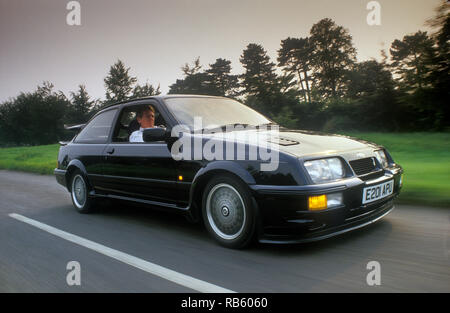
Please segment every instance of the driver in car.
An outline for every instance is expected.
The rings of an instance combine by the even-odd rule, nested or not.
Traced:
[[[139,130],[134,131],[130,136],[129,141],[132,142],[144,142],[143,137],[143,132],[145,129],[154,128],[155,116],[155,112],[154,108],[150,105],[142,107],[138,110],[136,115],[137,121],[138,122],[140,126]]]

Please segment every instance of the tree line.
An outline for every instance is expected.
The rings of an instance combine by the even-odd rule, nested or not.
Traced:
[[[104,80],[106,91],[105,96],[106,100],[92,99],[87,92],[85,85],[79,85],[77,92],[71,92],[67,97],[63,92],[54,90],[54,85],[46,81],[33,92],[21,93],[16,97],[0,104],[0,145],[38,145],[55,143],[59,140],[71,138],[74,134],[64,128],[67,126],[85,123],[97,112],[108,105],[125,100],[160,94],[160,86],[155,87],[148,83],[141,85],[137,84],[137,78],[130,75],[130,68],[126,67],[122,61],[118,60],[110,69]]]
[[[360,130],[393,131],[441,131],[449,129],[449,64],[450,14],[448,5],[444,3],[436,11],[436,16],[426,23],[435,30],[432,34],[422,31],[394,40],[389,48],[390,56],[381,50],[382,60],[357,61],[355,48],[349,31],[328,18],[322,19],[311,27],[309,36],[300,38],[287,37],[281,41],[276,60],[271,60],[263,46],[255,43],[248,44],[239,57],[244,72],[236,76],[231,73],[231,61],[221,58],[204,68],[198,56],[191,64],[186,63],[181,69],[184,76],[169,86],[169,94],[198,94],[223,96],[237,99],[261,112],[286,127],[328,131]],[[110,69],[104,80],[106,92],[104,101],[92,100],[83,84],[68,96],[59,91],[54,91],[52,83],[46,82],[32,93],[22,93],[0,105],[0,144],[39,144],[54,143],[65,135],[64,124],[85,123],[93,114],[106,105],[125,100],[160,94],[160,88],[149,84],[139,85],[123,62],[118,60]]]

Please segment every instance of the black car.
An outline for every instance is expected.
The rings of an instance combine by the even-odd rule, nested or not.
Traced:
[[[61,142],[58,158],[58,167],[54,172],[59,183],[67,187],[75,207],[81,213],[91,212],[96,202],[104,198],[133,201],[150,207],[179,212],[192,221],[203,221],[210,234],[225,247],[240,248],[246,246],[255,238],[264,243],[300,243],[328,238],[372,223],[389,213],[394,207],[393,201],[402,187],[402,169],[382,146],[344,136],[282,128],[252,109],[232,99],[217,97],[189,95],[166,95],[128,101],[107,107],[95,115],[87,124],[78,126],[80,132],[69,142]],[[154,127],[141,129],[135,114],[149,105],[154,113]],[[132,132],[142,132],[143,142],[128,142]]]

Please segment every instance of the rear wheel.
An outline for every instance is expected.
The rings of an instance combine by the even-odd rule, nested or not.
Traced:
[[[93,211],[93,200],[89,196],[90,188],[85,177],[81,171],[77,170],[72,174],[70,183],[71,189],[71,198],[74,206],[78,212],[83,213],[89,213]]]
[[[248,245],[254,237],[256,221],[256,210],[253,204],[251,196],[246,185],[232,176],[228,175],[222,175],[212,179],[207,185],[204,191],[202,210],[204,223],[207,229],[214,239],[224,246],[231,248],[242,248]]]

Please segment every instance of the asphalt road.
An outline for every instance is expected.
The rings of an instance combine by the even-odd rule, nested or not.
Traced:
[[[69,193],[61,186],[57,184],[54,177],[6,171],[0,171],[0,292],[197,292],[191,288],[147,272],[128,264],[59,237],[13,218],[8,214],[15,213],[162,267],[235,292],[450,292],[450,209],[407,206],[398,205],[394,211],[373,225],[327,240],[310,244],[284,246],[256,244],[246,250],[230,250],[216,244],[201,225],[190,224],[181,216],[117,204],[90,215],[80,215],[72,206]],[[81,268],[81,286],[69,286],[65,280],[69,272],[66,268],[69,261],[78,261]],[[369,286],[365,279],[371,270],[366,268],[370,260],[379,262],[381,270],[381,285]]]

